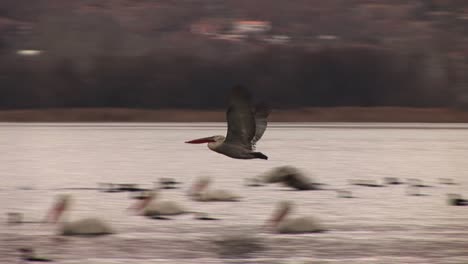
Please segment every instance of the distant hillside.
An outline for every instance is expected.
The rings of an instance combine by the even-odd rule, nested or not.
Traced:
[[[257,96],[279,108],[321,106],[367,106],[456,107],[468,105],[468,81],[466,77],[468,56],[468,0],[298,0],[294,1],[272,0],[179,0],[115,0],[111,1],[89,0],[1,0],[0,8],[0,109],[59,107],[187,108],[208,109],[221,107],[227,91],[231,86],[240,83],[250,87]],[[243,21],[268,25],[257,30],[239,29],[238,24]],[[19,56],[16,52],[22,49],[42,50],[41,55],[34,57]]]

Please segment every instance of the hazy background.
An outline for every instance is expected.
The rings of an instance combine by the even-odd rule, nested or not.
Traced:
[[[62,107],[102,107],[211,109],[224,107],[227,90],[234,84],[244,84],[278,109],[310,106],[367,106],[468,107],[468,91],[465,78],[468,52],[468,1],[464,0],[298,0],[292,1],[270,0],[111,0],[0,0],[0,109]]]

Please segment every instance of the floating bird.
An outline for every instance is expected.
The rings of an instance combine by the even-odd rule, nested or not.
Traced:
[[[47,258],[41,257],[36,256],[34,249],[30,248],[20,248],[19,251],[21,254],[21,259],[25,261],[38,262],[51,262],[52,260]]]
[[[278,203],[277,208],[274,213],[272,218],[267,223],[274,228],[278,233],[313,233],[322,232],[326,231],[318,222],[315,218],[308,216],[301,217],[297,218],[287,218],[287,215],[291,212],[293,205],[290,201],[282,201]]]
[[[98,183],[99,187],[98,187],[101,191],[106,192],[135,192],[144,191],[147,189],[139,188],[137,184],[125,184],[105,183]]]
[[[266,183],[282,183],[287,186],[291,187],[298,190],[316,190],[320,189],[320,184],[313,181],[309,178],[304,175],[301,171],[294,167],[290,166],[283,166],[277,167],[271,170],[260,176]]]
[[[139,192],[130,192],[129,195],[130,193],[129,197],[132,199],[143,200],[147,198],[149,197],[147,196],[150,196],[152,191],[143,191]]]
[[[7,224],[11,225],[16,224],[36,223],[42,223],[44,222],[38,221],[27,221],[23,220],[23,214],[18,212],[8,212],[7,215]]]
[[[209,220],[207,221],[214,220],[219,220],[218,218],[214,218],[207,215],[209,214],[199,212],[194,214],[194,219],[199,220]]]
[[[154,182],[154,186],[155,188],[164,189],[174,189],[178,188],[177,185],[181,184],[172,178],[164,177],[162,178],[160,178],[158,183]]]
[[[336,191],[338,199],[339,198],[354,198],[354,196],[353,196],[351,191],[347,190],[341,190],[337,189]]]
[[[426,194],[422,194],[420,191],[420,187],[416,185],[408,185],[405,191],[407,195],[412,196],[427,196]]]
[[[7,224],[19,224],[23,223],[23,215],[20,213],[14,212],[11,212],[7,213]]]
[[[395,185],[402,184],[402,182],[396,177],[385,177],[384,180],[385,184],[390,185]]]
[[[460,206],[468,206],[468,201],[467,199],[463,199],[461,195],[457,194],[447,194],[448,200],[449,205]]]
[[[262,179],[261,179],[257,177],[254,177],[250,178],[246,178],[245,181],[245,186],[252,187],[260,187],[265,185],[262,183]]]
[[[260,139],[266,130],[267,124],[267,120],[270,110],[264,105],[253,107],[250,95],[246,89],[240,86],[235,86],[232,91],[229,100],[229,106],[226,114],[228,126],[228,129],[226,137],[220,135],[192,140],[185,142],[195,144],[208,143],[208,148],[214,151],[236,159],[263,159],[268,160],[267,156],[260,152],[255,152],[255,145]]]
[[[422,180],[414,178],[411,178],[407,179],[407,184],[412,186],[419,187],[432,187],[429,185],[423,184]]]
[[[211,179],[208,177],[201,177],[194,183],[189,193],[189,194],[194,200],[199,201],[239,201],[240,197],[227,190],[215,189],[207,189],[211,182]]]
[[[70,195],[60,195],[57,199],[56,203],[49,212],[46,217],[46,221],[50,222],[55,223],[62,219],[60,230],[61,235],[77,235],[90,236],[105,235],[115,233],[115,231],[107,224],[101,220],[96,218],[87,218],[75,221],[69,222],[63,219],[63,214],[70,209],[71,197]]]
[[[449,178],[439,178],[439,182],[440,184],[451,185],[456,185],[456,184],[453,179]]]
[[[379,184],[374,180],[364,180],[359,179],[355,180],[349,180],[349,182],[351,185],[355,185],[369,187],[384,187],[384,185],[380,184]]]
[[[147,217],[154,218],[160,217],[166,215],[177,215],[189,213],[194,213],[186,210],[184,207],[173,201],[160,201],[156,200],[158,193],[152,190],[146,198],[139,201],[132,206],[131,209],[135,209],[138,212]]]

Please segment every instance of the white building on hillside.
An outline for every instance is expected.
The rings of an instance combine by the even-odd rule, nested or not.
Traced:
[[[233,31],[237,34],[247,34],[264,33],[270,30],[271,28],[271,23],[268,21],[254,21],[245,20],[241,21],[237,21],[233,23]]]

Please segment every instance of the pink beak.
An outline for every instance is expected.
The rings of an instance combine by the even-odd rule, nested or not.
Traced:
[[[152,199],[151,197],[148,197],[140,201],[135,202],[133,205],[128,208],[128,210],[134,210],[138,212],[142,210],[150,203]]]
[[[52,208],[47,215],[45,220],[46,222],[57,223],[61,215],[65,209],[65,207],[64,205],[59,203]]]
[[[215,142],[214,137],[206,137],[204,138],[196,139],[188,141],[184,142],[186,143],[195,144],[200,144],[204,143]]]

